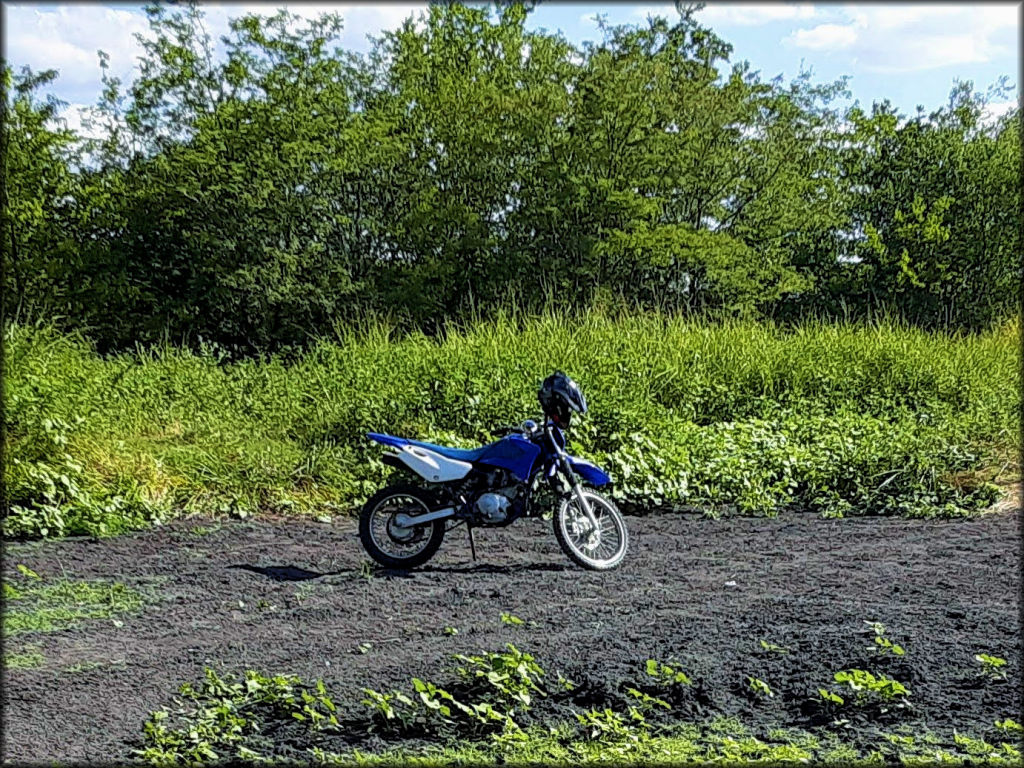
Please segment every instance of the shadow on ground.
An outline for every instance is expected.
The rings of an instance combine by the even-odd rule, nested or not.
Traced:
[[[372,573],[374,577],[391,578],[413,578],[418,573],[433,573],[464,574],[481,573],[510,575],[526,572],[559,572],[569,570],[568,565],[545,563],[500,565],[486,563],[461,566],[425,566],[412,570],[392,569],[375,567]],[[328,572],[319,572],[290,565],[284,566],[257,566],[249,564],[232,564],[226,568],[256,573],[278,582],[296,582],[312,580],[324,577],[360,573],[359,569],[344,569]]]
[[[339,571],[324,573],[309,570],[293,566],[256,566],[248,564],[235,564],[226,566],[230,569],[243,570],[265,576],[273,580],[282,582],[305,581],[328,576],[340,575],[345,573],[354,572],[354,569],[344,569]]]

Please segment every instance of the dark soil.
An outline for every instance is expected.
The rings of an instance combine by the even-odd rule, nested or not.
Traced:
[[[754,728],[809,727],[828,719],[813,702],[839,669],[860,668],[891,676],[908,686],[912,706],[850,731],[849,738],[865,738],[872,728],[904,723],[945,732],[991,733],[994,720],[1016,716],[1021,706],[1019,517],[1015,511],[1002,511],[966,521],[917,521],[874,518],[827,520],[812,515],[712,520],[690,515],[630,516],[631,550],[620,570],[599,574],[574,568],[558,548],[549,522],[528,519],[506,529],[476,531],[477,563],[471,562],[464,529],[452,530],[434,561],[411,574],[370,571],[351,518],[328,524],[297,520],[211,523],[193,520],[101,542],[85,540],[7,545],[3,568],[5,578],[14,579],[21,562],[47,578],[112,579],[153,596],[138,615],[84,622],[69,630],[11,638],[7,651],[35,643],[47,660],[41,668],[7,670],[3,688],[4,757],[9,760],[124,762],[140,744],[142,723],[150,711],[171,704],[180,683],[201,681],[204,666],[238,674],[247,668],[323,680],[346,718],[362,716],[360,687],[409,689],[414,675],[444,684],[454,680],[452,654],[502,650],[508,641],[533,654],[553,683],[559,672],[581,684],[575,695],[540,700],[534,715],[570,719],[573,709],[623,705],[622,685],[649,682],[643,670],[648,657],[676,663],[695,683],[677,696],[674,716],[695,719],[734,714]],[[867,649],[873,637],[864,620],[883,622],[889,638],[907,649],[903,659],[880,659]],[[1008,682],[981,683],[977,653],[1008,659]],[[776,694],[765,702],[748,695],[748,675],[765,680]],[[524,619],[522,627],[501,622],[502,611]],[[785,654],[764,651],[761,639],[789,649]]]

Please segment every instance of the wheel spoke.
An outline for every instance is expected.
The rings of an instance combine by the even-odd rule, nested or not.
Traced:
[[[565,534],[565,543],[582,559],[597,566],[602,566],[620,556],[625,545],[625,531],[622,520],[603,499],[588,494],[592,513],[596,523],[596,529],[591,526],[577,500],[573,499],[563,513],[563,530]]]
[[[380,550],[389,556],[401,559],[413,557],[425,549],[430,539],[429,532],[425,527],[403,528],[395,524],[394,519],[397,514],[402,513],[414,515],[430,511],[419,499],[406,495],[396,495],[382,500],[373,510],[370,517],[370,533],[374,542]]]

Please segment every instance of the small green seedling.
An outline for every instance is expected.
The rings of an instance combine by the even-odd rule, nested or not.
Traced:
[[[500,617],[502,622],[508,625],[516,626],[523,625],[524,621],[520,618],[509,613],[503,612]]]
[[[897,747],[912,747],[914,744],[914,737],[911,735],[883,734],[886,740]]]
[[[955,744],[968,754],[977,757],[990,756],[994,754],[995,750],[994,746],[988,743],[983,739],[974,738],[954,731],[954,740]]]
[[[748,677],[750,690],[757,696],[770,698],[774,696],[774,695],[769,685],[762,680],[752,677]]]
[[[685,673],[670,666],[653,659],[648,659],[646,663],[646,670],[647,674],[659,680],[661,683],[671,685],[673,684],[692,685],[692,681]]]
[[[1024,732],[1024,726],[1017,722],[1009,718],[1002,720],[998,720],[994,722],[997,729],[1007,734],[1014,732],[1020,733]]]
[[[629,723],[622,714],[616,712],[606,707],[603,711],[591,710],[581,713],[576,713],[576,717],[589,740],[602,742],[610,744],[637,744],[645,734],[644,730],[638,730]],[[637,710],[631,709],[631,716],[635,714],[640,716],[631,718],[641,721],[641,725],[645,725],[642,716]]]
[[[788,654],[789,649],[779,645],[763,640],[760,640],[760,645],[763,650],[770,653],[776,653],[781,655]]]
[[[521,651],[509,642],[506,652],[488,653],[481,656],[454,655],[454,659],[467,665],[456,669],[459,676],[467,681],[483,683],[499,692],[502,697],[520,702],[525,708],[530,706],[532,697],[531,692],[546,695],[538,682],[545,674],[532,655]]]
[[[1004,668],[1007,663],[1005,659],[987,654],[979,654],[974,657],[982,665],[982,673],[987,679],[998,681],[1007,679],[1007,673]]]
[[[839,695],[820,687],[819,693],[826,703],[842,706],[846,701]]]
[[[362,688],[363,693],[367,696],[360,702],[372,709],[376,716],[386,723],[394,721],[404,725],[411,721],[415,708],[413,700],[399,691],[392,691],[388,693],[381,693],[369,688]],[[405,705],[401,709],[395,706],[397,704]]]
[[[879,622],[864,621],[875,633],[874,646],[868,646],[869,649],[875,649],[878,655],[881,656],[891,653],[897,656],[903,656],[905,652],[901,646],[892,642],[884,636],[886,630],[883,624]]]
[[[641,710],[647,710],[657,706],[663,707],[665,709],[671,709],[671,706],[661,698],[651,696],[632,687],[627,687],[626,692],[638,700],[638,705]]]
[[[23,564],[18,563],[16,567],[19,572],[25,577],[35,580],[41,580],[39,574],[34,571]]]
[[[452,626],[446,626],[444,629],[444,634],[448,636],[453,636],[458,634],[459,630]]]
[[[363,642],[358,645],[358,650],[360,654],[365,654],[369,652],[372,648],[372,643],[368,642]]]
[[[841,684],[845,683],[854,694],[853,704],[860,706],[875,702],[886,704],[895,703],[896,706],[903,706],[910,691],[898,681],[882,676],[876,677],[869,672],[858,669],[850,669],[835,673],[834,678],[836,682]]]

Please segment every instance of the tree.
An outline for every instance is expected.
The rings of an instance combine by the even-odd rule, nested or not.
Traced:
[[[914,119],[904,119],[887,103],[874,105],[870,116],[855,108],[849,115],[856,129],[854,146],[848,154],[849,175],[857,193],[852,206],[854,226],[864,235],[853,251],[859,260],[855,267],[864,299],[871,305],[902,313],[909,321],[928,325],[981,327],[1014,311],[1020,300],[1021,267],[1019,260],[1020,195],[1019,190],[1020,144],[1019,112],[1014,111],[991,125],[981,121],[989,98],[974,92],[970,82],[955,86],[948,106],[925,116],[921,110]]]
[[[2,144],[5,180],[1,230],[3,239],[6,320],[25,321],[68,314],[69,279],[79,261],[74,224],[78,185],[71,168],[77,151],[74,134],[64,127],[54,127],[61,102],[51,97],[41,100],[36,93],[58,76],[54,70],[34,72],[25,67],[17,73],[4,63],[0,75],[3,79],[4,109]]]

